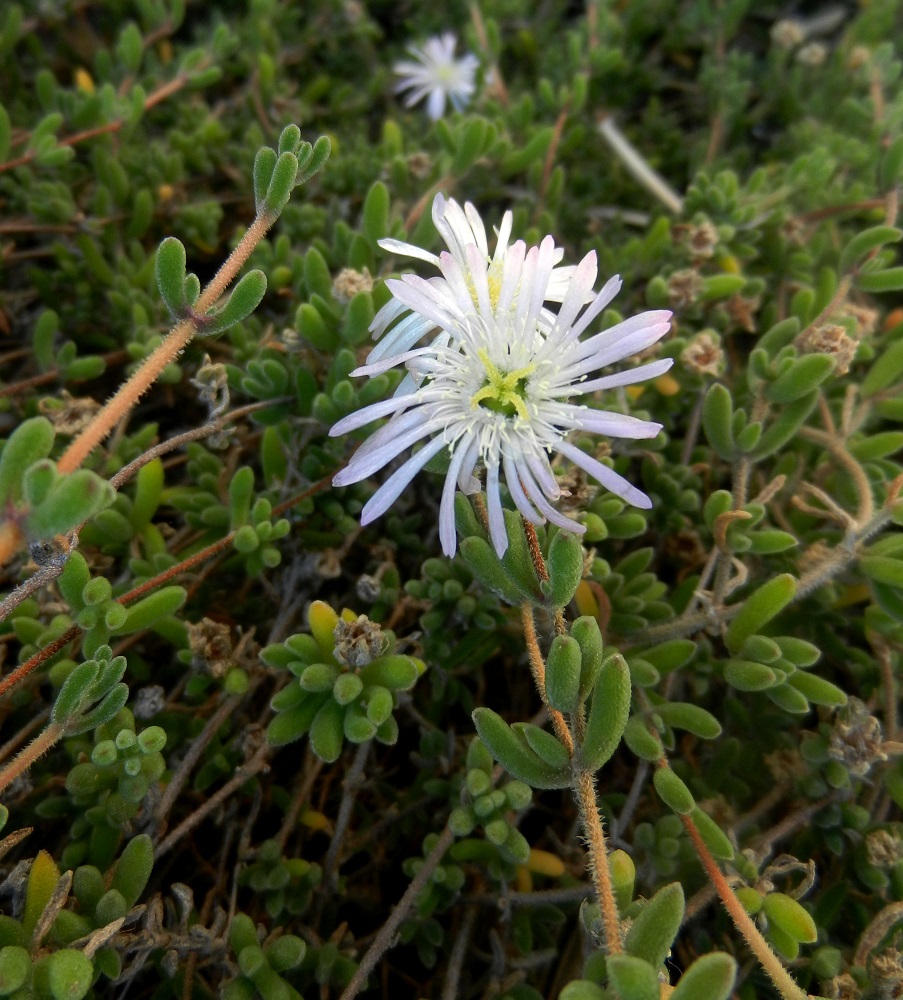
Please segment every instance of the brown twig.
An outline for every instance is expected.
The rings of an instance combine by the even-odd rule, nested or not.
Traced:
[[[59,140],[57,145],[61,147],[73,146],[85,141],[102,135],[116,132],[128,123],[129,119],[124,117],[99,126],[79,132]],[[191,76],[181,74],[176,77],[147,96],[144,102],[144,108],[145,112],[182,89],[191,81]],[[0,173],[25,165],[33,161],[38,154],[34,149],[15,159],[0,164]]]
[[[234,532],[231,533],[116,599],[119,604],[125,604],[139,597],[229,547],[234,539]],[[78,626],[71,626],[67,631],[14,670],[0,681],[0,699],[30,673],[80,635],[81,631]],[[331,480],[332,474],[304,491],[281,503],[274,508],[271,516],[277,517],[307,497],[325,488]]]
[[[446,826],[404,893],[377,934],[361,961],[352,978],[338,1000],[351,1000],[359,994],[367,978],[375,968],[380,959],[392,946],[395,941],[398,930],[454,839],[453,832]]]
[[[246,763],[237,768],[236,775],[209,798],[166,837],[155,849],[155,859],[159,859],[175,846],[175,844],[196,827],[249,779],[268,766],[268,756],[272,748],[265,741]]]

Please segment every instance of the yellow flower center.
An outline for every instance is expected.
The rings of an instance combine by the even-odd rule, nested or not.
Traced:
[[[494,311],[497,307],[501,289],[501,280],[492,267],[490,267],[487,277],[490,305]],[[467,287],[474,304],[478,306],[479,302],[474,281],[469,271],[466,273],[466,281]]]
[[[480,406],[510,418],[516,415],[528,420],[529,414],[524,397],[528,378],[537,366],[532,364],[510,372],[503,372],[491,361],[486,350],[482,349],[477,353],[486,371],[486,378],[484,384],[470,399],[473,410]]]

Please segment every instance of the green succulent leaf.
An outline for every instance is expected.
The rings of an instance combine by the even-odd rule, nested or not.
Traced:
[[[695,808],[695,802],[692,794],[684,782],[668,767],[659,767],[655,771],[653,780],[656,791],[664,803],[676,813],[681,814],[690,814]]]
[[[660,1000],[660,986],[657,969],[643,958],[628,954],[610,955],[606,963],[610,981],[620,1000]]]
[[[662,887],[644,906],[631,925],[624,943],[626,953],[644,960],[656,969],[663,963],[683,920],[684,908],[684,893],[681,884],[676,882]]]
[[[127,608],[127,617],[123,625],[117,630],[117,634],[128,634],[150,628],[180,608],[186,600],[187,592],[182,586],[166,586],[142,599]]]
[[[319,758],[327,763],[334,763],[341,754],[344,738],[344,723],[345,707],[337,703],[333,698],[329,698],[318,711],[311,724],[310,731],[310,744],[313,751]]]
[[[120,891],[129,909],[136,904],[146,886],[153,867],[154,853],[151,838],[146,834],[141,834],[130,839],[123,850],[109,887]]]
[[[32,969],[31,957],[25,948],[17,945],[7,945],[0,948],[0,995],[7,996],[13,994],[24,985]]]
[[[766,398],[773,403],[786,404],[804,397],[829,377],[836,366],[836,359],[832,356],[824,354],[810,354],[796,359],[774,382],[767,386],[765,393]]]
[[[652,762],[660,760],[664,752],[664,748],[660,738],[650,730],[644,717],[640,715],[634,715],[628,719],[623,731],[623,739],[632,752],[642,759]]]
[[[569,714],[575,711],[579,703],[579,695],[582,661],[580,644],[572,636],[558,635],[553,641],[547,657],[545,678],[547,698],[550,706],[563,713]]]
[[[719,383],[714,383],[709,389],[705,397],[702,413],[703,426],[709,442],[721,458],[729,461],[733,459],[735,451],[735,445],[732,428],[733,424],[733,404],[729,390]]]
[[[839,266],[842,271],[849,271],[871,252],[879,249],[886,244],[899,241],[903,235],[903,231],[893,226],[879,225],[860,232],[849,241],[840,254]]]
[[[29,513],[25,523],[28,531],[33,538],[48,538],[68,532],[110,505],[115,498],[115,491],[112,486],[92,471],[82,469],[58,478],[43,501]]]
[[[504,570],[492,546],[484,538],[471,536],[461,539],[459,547],[460,554],[478,581],[485,587],[513,606],[521,604],[526,595]]]
[[[813,943],[817,940],[818,934],[814,920],[807,910],[798,902],[791,897],[779,892],[773,892],[765,896],[763,900],[762,909],[769,921],[778,927],[796,941],[800,943]]]
[[[781,612],[790,602],[796,594],[797,582],[790,574],[781,574],[768,581],[747,597],[740,609],[729,624],[725,638],[726,645],[732,654],[738,654],[747,638],[758,631]]]
[[[593,773],[602,767],[611,758],[625,733],[628,721],[632,692],[630,671],[622,655],[615,653],[605,658],[595,683],[583,740],[578,750],[578,762],[583,769]],[[659,741],[656,760],[664,751]]]
[[[173,237],[167,237],[159,245],[155,259],[155,277],[160,294],[170,313],[175,318],[183,318],[186,313],[188,305],[185,293],[186,266],[187,258],[185,248],[179,240]]]
[[[524,739],[527,745],[550,767],[557,770],[567,768],[570,763],[570,756],[564,745],[552,734],[532,723],[518,723],[512,725],[512,730]]]
[[[564,607],[570,603],[583,576],[584,558],[582,546],[578,537],[570,532],[558,531],[550,543],[547,562],[549,575],[548,592],[551,603],[556,607]]]
[[[530,747],[525,739],[521,737],[493,711],[487,708],[477,708],[472,715],[478,735],[497,761],[513,776],[534,788],[562,788],[570,785],[571,775],[570,766],[553,767]]]
[[[726,953],[714,952],[697,958],[682,975],[669,1000],[727,1000],[733,988],[737,967],[736,961]]]
[[[263,271],[255,269],[242,276],[236,285],[225,305],[204,315],[201,322],[200,330],[206,336],[216,335],[243,321],[254,312],[264,297],[267,287],[267,278]]]
[[[656,706],[655,711],[659,718],[668,726],[685,730],[704,739],[715,739],[721,734],[721,725],[713,715],[699,706],[690,703],[670,702]]]
[[[285,151],[278,155],[272,171],[266,193],[263,200],[261,214],[273,218],[278,217],[289,200],[296,181],[299,166],[297,157],[294,152]]]
[[[256,207],[258,214],[264,208],[267,193],[271,183],[278,156],[274,149],[265,146],[259,148],[255,157],[253,168],[253,183]]]

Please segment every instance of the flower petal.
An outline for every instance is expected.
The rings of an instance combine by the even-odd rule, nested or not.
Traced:
[[[364,527],[385,512],[398,498],[414,477],[445,445],[441,437],[436,437],[412,456],[377,490],[364,507],[361,514],[361,523]]]
[[[586,471],[598,481],[607,489],[635,507],[646,509],[651,508],[652,504],[648,496],[611,469],[566,441],[561,441],[557,447],[558,452]]]

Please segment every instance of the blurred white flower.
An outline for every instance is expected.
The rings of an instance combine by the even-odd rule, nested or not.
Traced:
[[[440,540],[447,555],[456,552],[454,497],[456,486],[469,495],[481,489],[473,473],[479,464],[485,468],[490,537],[499,556],[507,549],[500,484],[503,477],[516,508],[533,524],[548,520],[566,530],[581,534],[585,527],[561,514],[552,504],[561,496],[548,456],[559,452],[629,504],[649,508],[649,498],[617,473],[567,440],[570,431],[583,431],[625,438],[652,438],[662,425],[570,401],[584,394],[640,382],[661,375],[671,367],[672,359],[654,361],[626,371],[590,378],[598,370],[648,348],[669,330],[670,311],[646,312],[581,341],[581,336],[614,297],[622,284],[616,275],[595,295],[591,294],[598,272],[594,253],[588,254],[572,273],[558,313],[550,321],[542,303],[548,300],[557,255],[551,236],[528,251],[522,240],[507,248],[497,267],[477,241],[438,257],[442,280],[410,276],[386,282],[396,300],[441,333],[432,344],[390,356],[355,370],[354,375],[375,375],[403,362],[415,381],[411,389],[340,420],[329,433],[334,437],[390,415],[391,419],[361,446],[333,482],[338,487],[368,478],[415,444],[426,442],[387,479],[362,510],[362,525],[384,514],[431,458],[447,448],[450,458],[440,504]]]
[[[448,31],[440,36],[429,38],[422,46],[412,45],[407,47],[414,60],[401,60],[393,65],[393,70],[400,78],[394,88],[395,94],[410,91],[404,98],[404,106],[411,107],[427,97],[427,115],[435,121],[445,113],[446,98],[455,110],[460,111],[466,106],[475,91],[475,76],[479,63],[477,57],[469,53],[459,59],[455,59],[456,36]]]
[[[495,251],[490,258],[486,231],[480,215],[470,202],[462,207],[453,199],[446,199],[440,192],[433,200],[432,218],[451,255],[461,269],[472,298],[472,308],[477,307],[475,278],[470,272],[472,247],[477,249],[478,270],[485,272],[490,292],[490,305],[496,306],[509,245],[513,219],[511,211],[506,212],[496,233]],[[393,297],[376,315],[370,326],[374,339],[379,341],[367,358],[368,365],[405,353],[430,334],[436,335],[439,343],[448,344],[449,337],[431,317],[412,310],[405,302]],[[553,267],[543,301],[560,303],[566,295],[575,270],[573,265],[559,266],[564,254],[562,248],[553,248]],[[440,257],[419,247],[394,239],[382,239],[378,244],[385,250],[424,261],[440,268]],[[451,309],[455,309],[455,293],[442,275],[431,278],[434,297]],[[542,308],[538,320],[550,329],[555,319],[555,313]],[[399,387],[399,392],[411,391],[418,383],[409,375]]]

